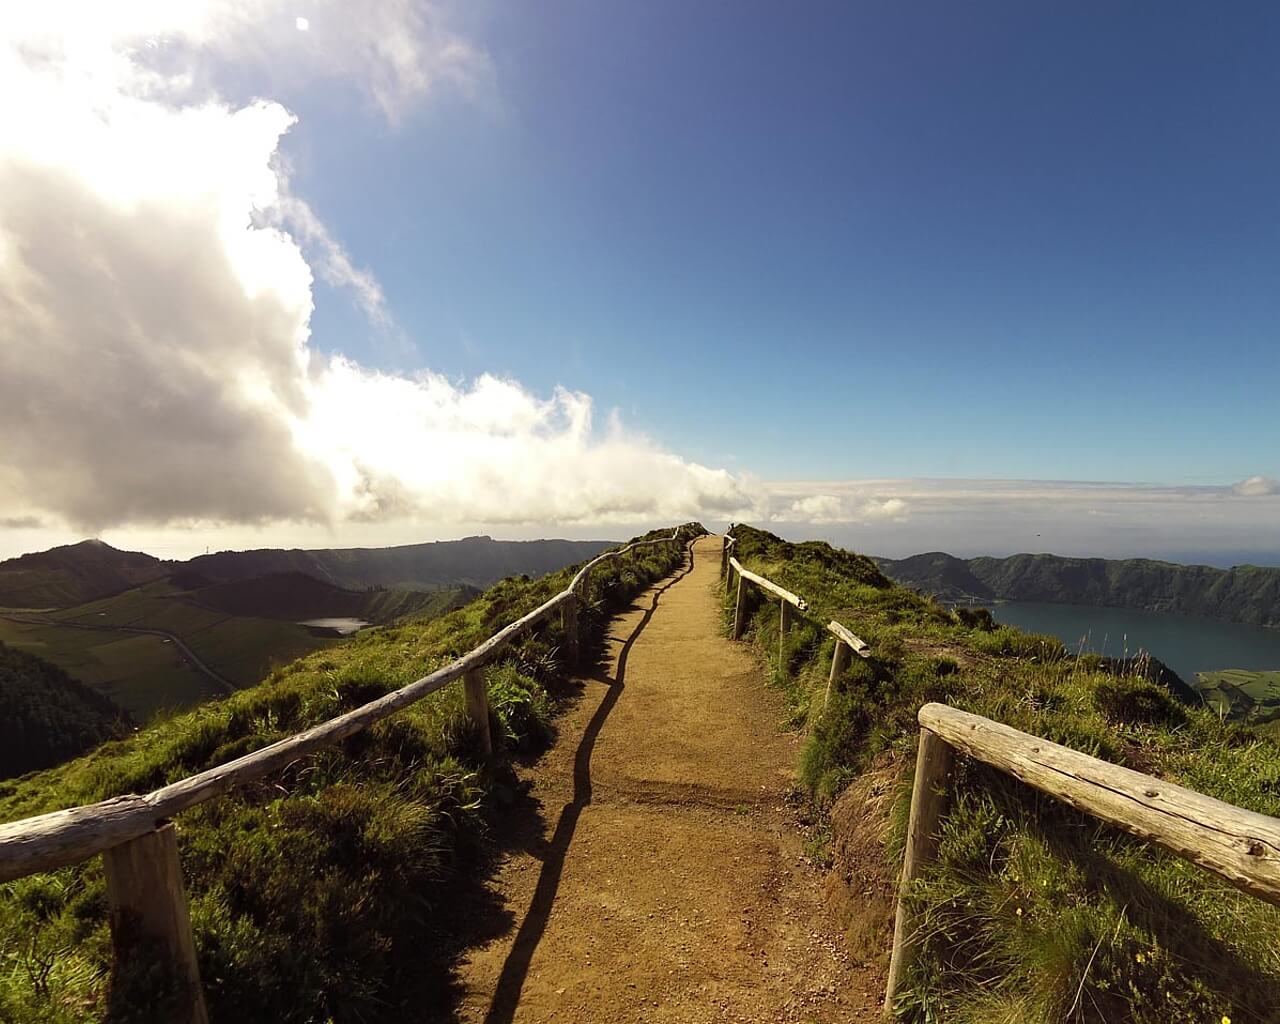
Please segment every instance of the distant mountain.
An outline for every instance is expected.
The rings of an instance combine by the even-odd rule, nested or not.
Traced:
[[[0,639],[34,650],[144,723],[159,711],[192,706],[258,682],[271,668],[340,641],[352,623],[317,624],[310,621],[355,619],[376,625],[440,616],[472,599],[483,588],[509,575],[541,576],[597,554],[611,543],[556,540],[507,542],[477,536],[463,540],[378,549],[264,550],[212,554],[184,562],[164,561],[92,540],[0,562]]]
[[[898,559],[876,558],[883,572],[899,582],[947,600],[1021,600],[1121,607],[1191,614],[1264,626],[1280,626],[1280,568],[1240,566],[1225,570],[1202,565],[1187,565],[1144,559],[1069,558],[1047,554],[1021,554],[1003,558],[982,557],[965,560],[939,551]]]
[[[14,777],[66,761],[107,740],[121,737],[129,731],[128,716],[109,700],[70,677],[61,669],[29,653],[0,644],[0,778]]]
[[[143,553],[121,551],[95,539],[76,543],[0,562],[0,608],[33,608],[66,607],[109,596],[165,576],[170,564]]]
[[[540,576],[594,556],[615,542],[554,540],[498,541],[482,536],[457,540],[382,548],[323,549],[265,549],[221,552],[197,557],[185,562],[163,561],[143,553],[120,551],[99,540],[88,540],[0,562],[0,608],[66,608],[105,598],[165,577],[186,590],[265,577],[302,574],[337,588],[360,591],[372,588],[396,588],[410,590],[441,590],[459,585],[481,589],[511,575]]]
[[[609,541],[536,540],[532,541],[497,541],[485,535],[462,539],[392,547],[302,550],[265,549],[236,552],[231,551],[195,557],[183,567],[213,582],[228,582],[279,573],[302,573],[341,588],[360,589],[377,586],[430,590],[459,583],[480,588],[512,575],[540,576],[596,555],[615,544]]]

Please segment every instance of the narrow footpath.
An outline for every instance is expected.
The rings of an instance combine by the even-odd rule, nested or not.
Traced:
[[[506,856],[492,883],[513,924],[502,935],[471,951],[460,967],[457,1019],[474,1024],[557,1021],[608,1024],[615,1022],[877,1022],[881,980],[872,969],[850,962],[821,902],[822,875],[806,863],[788,796],[793,786],[799,739],[782,728],[784,709],[748,645],[732,643],[720,635],[718,601],[720,537],[698,539],[683,570],[649,590],[611,624],[604,663],[583,682],[583,696],[560,721],[557,744],[526,774],[541,818],[529,836]]]

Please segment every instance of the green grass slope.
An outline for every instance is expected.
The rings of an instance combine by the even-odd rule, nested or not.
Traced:
[[[872,645],[872,660],[857,659],[826,694],[832,642],[817,626],[805,621],[792,632],[779,660],[776,603],[759,603],[750,630],[807,734],[801,776],[818,807],[834,809],[821,828],[846,827],[826,846],[865,917],[869,905],[882,915],[873,925],[859,924],[865,956],[886,955],[892,892],[900,865],[920,704],[941,701],[1262,813],[1280,816],[1280,747],[1266,736],[1174,699],[1167,689],[1135,675],[1117,674],[1096,657],[1073,658],[1055,638],[1024,634],[979,614],[957,615],[885,578],[874,561],[819,544],[788,544],[767,533],[740,526],[736,554],[744,564],[808,598],[815,621],[839,620]],[[1280,912],[1181,860],[1031,791],[1005,775],[961,759],[938,862],[909,894],[925,924],[925,951],[897,1011],[899,1019],[967,1024],[1243,1022],[1280,1021]]]
[[[255,617],[295,622],[322,617],[351,617],[384,624],[409,615],[440,613],[461,605],[478,594],[474,588],[458,586],[426,591],[379,588],[358,591],[340,587],[300,572],[285,572],[192,588],[182,598],[201,607],[231,615]]]
[[[1280,568],[1240,566],[1225,570],[1202,565],[1184,565],[1146,559],[1071,558],[1047,554],[1021,554],[1003,558],[981,557],[966,560],[938,552],[898,560],[878,559],[881,568],[895,580],[947,600],[974,598],[1060,602],[1174,612],[1265,626],[1280,626]]]
[[[127,716],[110,701],[74,680],[59,668],[26,652],[9,648],[0,642],[0,780],[56,765],[106,741],[124,736],[129,727]]]
[[[454,948],[446,910],[456,891],[480,870],[485,817],[508,784],[501,765],[482,765],[457,686],[451,686],[336,748],[301,760],[278,775],[195,808],[176,820],[194,931],[212,1020],[365,1024],[425,1019],[446,1006]],[[111,743],[63,767],[0,785],[0,820],[9,820],[130,792],[143,792],[256,749],[366,702],[442,666],[565,587],[572,573],[567,569],[535,581],[517,577],[497,584],[466,606],[440,618],[375,629],[275,671],[259,685],[181,716],[154,723],[126,741]],[[0,1019],[10,1024],[99,1020],[165,1020],[171,980],[141,960],[112,977],[101,858],[89,863],[0,885]],[[548,692],[563,678],[562,639],[555,625],[515,645],[488,676],[495,729],[507,751],[538,743],[547,733],[553,706]],[[676,566],[674,561],[649,548],[643,556],[593,572],[592,601],[579,620],[597,641],[608,613]]]
[[[71,606],[113,594],[162,577],[168,572],[166,564],[146,554],[120,551],[96,539],[22,556],[0,562],[0,608],[46,608]]]

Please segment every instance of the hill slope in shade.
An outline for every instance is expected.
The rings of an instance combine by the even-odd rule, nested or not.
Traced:
[[[186,564],[187,568],[214,582],[227,582],[278,573],[302,573],[343,588],[360,589],[379,586],[412,589],[434,589],[456,583],[482,588],[508,576],[523,575],[538,577],[591,557],[613,546],[615,542],[554,540],[500,541],[487,537],[471,537],[466,539],[382,548],[320,549],[265,549],[198,556]]]
[[[168,570],[168,564],[145,553],[120,551],[98,540],[87,540],[79,543],[21,556],[0,562],[0,608],[35,608],[66,607],[108,596],[163,577]]]
[[[1071,558],[1046,554],[1021,554],[1004,558],[982,557],[964,560],[938,551],[902,559],[876,559],[885,572],[897,581],[945,600],[1023,600],[1134,608],[1160,612],[1175,612],[1264,626],[1280,626],[1280,568],[1240,566],[1225,570],[1202,565],[1185,565],[1146,559]]]
[[[238,616],[250,616],[295,622],[319,617],[348,617],[365,619],[375,623],[386,623],[409,615],[438,614],[464,604],[478,595],[478,590],[468,586],[451,586],[429,591],[419,591],[383,588],[358,591],[342,588],[301,572],[294,571],[214,584],[189,591],[189,600],[204,608]]]
[[[128,731],[128,719],[122,710],[106,698],[68,676],[63,670],[31,654],[0,644],[0,780],[50,767],[77,756],[110,739],[123,737]]]

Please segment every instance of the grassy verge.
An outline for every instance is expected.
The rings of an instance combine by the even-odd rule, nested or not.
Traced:
[[[1037,794],[1006,776],[962,759],[937,865],[909,894],[926,922],[925,953],[896,1012],[902,1020],[995,1024],[1242,1022],[1280,1021],[1280,912],[1179,859]],[[745,565],[809,599],[814,621],[837,619],[872,645],[873,659],[857,660],[826,692],[832,640],[812,622],[796,627],[779,657],[776,602],[757,604],[749,627],[807,737],[801,765],[802,779],[816,803],[830,809],[851,784],[874,772],[891,771],[897,783],[885,841],[878,845],[885,877],[895,876],[900,861],[919,706],[931,700],[946,703],[1262,813],[1280,816],[1280,747],[1268,737],[1177,701],[1165,688],[1092,657],[1073,658],[1056,639],[996,626],[987,615],[961,617],[887,580],[870,560],[816,543],[791,545],[765,532],[739,527],[736,555]]]
[[[206,997],[213,1020],[371,1022],[416,1019],[446,991],[453,950],[440,913],[458,882],[481,864],[487,803],[506,783],[502,765],[482,765],[457,686],[451,686],[332,750],[301,760],[279,775],[189,811],[178,818],[179,837]],[[244,754],[373,699],[448,662],[567,586],[571,569],[544,578],[503,580],[465,607],[435,620],[373,630],[274,672],[257,687],[150,726],[127,741],[108,744],[76,762],[0,785],[0,820],[6,821],[129,792],[143,792]],[[89,863],[0,885],[0,1021],[8,1023],[164,1020],[171,980],[139,958],[113,974],[100,858]],[[548,735],[553,707],[546,688],[563,674],[562,638],[555,624],[519,643],[489,675],[494,724],[510,752],[539,743]],[[676,566],[659,546],[593,572],[591,602],[579,622],[597,640],[609,612]]]

